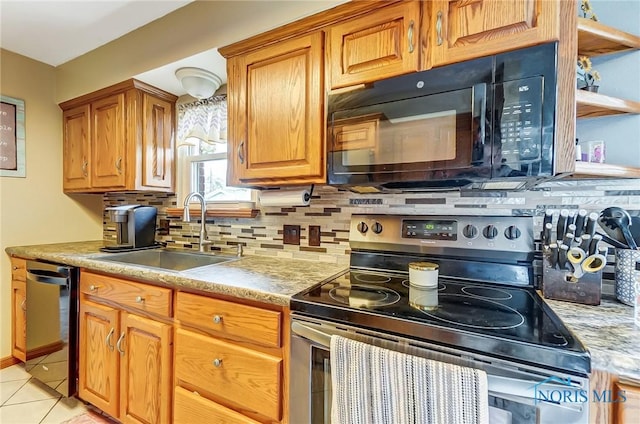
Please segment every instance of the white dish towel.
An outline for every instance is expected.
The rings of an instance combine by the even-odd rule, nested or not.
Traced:
[[[331,336],[332,424],[489,424],[489,416],[487,375],[485,371],[422,358],[381,348],[339,336]]]

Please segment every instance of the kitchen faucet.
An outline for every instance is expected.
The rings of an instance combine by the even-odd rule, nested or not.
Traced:
[[[190,222],[189,201],[194,197],[198,199],[201,205],[201,225],[199,245],[199,252],[205,252],[205,246],[213,244],[211,243],[213,242],[208,240],[208,236],[206,228],[206,202],[204,198],[200,193],[196,192],[192,192],[186,196],[184,203],[183,220],[185,222]]]

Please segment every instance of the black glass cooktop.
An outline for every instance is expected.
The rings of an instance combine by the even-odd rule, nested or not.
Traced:
[[[477,351],[507,359],[522,361],[535,365],[541,365],[564,371],[585,374],[590,371],[589,355],[584,348],[534,290],[528,287],[516,287],[447,278],[439,278],[438,287],[427,289],[410,286],[407,274],[401,274],[351,270],[336,278],[294,296],[291,305],[293,311],[334,321],[360,325],[376,330],[386,331],[414,338]]]

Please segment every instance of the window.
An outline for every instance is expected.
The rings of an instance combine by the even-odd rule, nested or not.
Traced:
[[[227,109],[226,94],[190,103],[178,105],[178,123],[177,128],[178,150],[178,204],[190,192],[199,192],[210,203],[229,206],[240,206],[240,203],[254,200],[252,190],[226,186],[227,162]]]

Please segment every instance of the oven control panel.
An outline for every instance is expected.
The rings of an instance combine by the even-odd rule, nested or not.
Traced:
[[[351,220],[350,243],[352,247],[376,250],[423,251],[429,249],[468,249],[529,252],[534,251],[533,225],[533,217],[493,216],[434,216],[378,215],[353,215]]]

